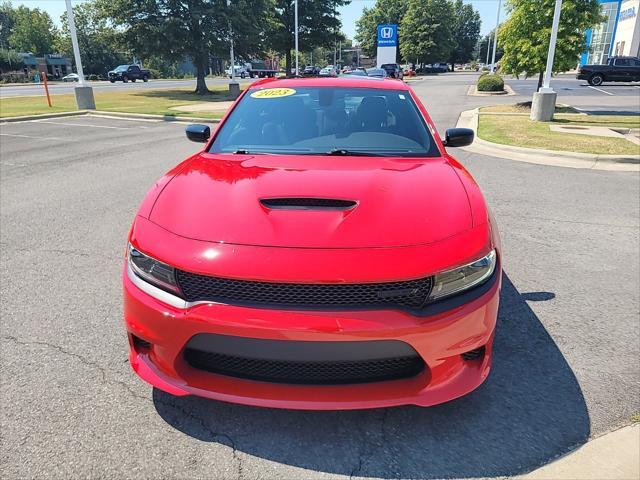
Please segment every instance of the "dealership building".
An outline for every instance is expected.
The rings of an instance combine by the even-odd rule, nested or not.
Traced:
[[[640,56],[640,0],[599,0],[605,20],[595,28],[587,30],[587,50],[581,57],[581,64],[605,64],[610,56]]]

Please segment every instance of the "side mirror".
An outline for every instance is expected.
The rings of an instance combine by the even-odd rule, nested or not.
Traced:
[[[469,145],[473,142],[474,138],[474,132],[472,129],[464,128],[451,128],[446,130],[445,134],[445,138],[443,144],[448,147],[461,147]]]
[[[206,125],[198,124],[191,124],[186,127],[186,135],[189,140],[196,142],[206,143],[210,137],[210,127]]]

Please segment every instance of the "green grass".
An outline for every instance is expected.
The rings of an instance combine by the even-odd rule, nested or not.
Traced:
[[[491,142],[522,147],[597,154],[626,154],[640,155],[640,147],[625,139],[591,136],[567,133],[552,132],[549,127],[551,122],[532,122],[528,117],[519,115],[501,115],[481,114],[479,118],[478,137]],[[640,128],[640,116],[612,116],[559,114],[554,117],[553,123],[577,125]]]
[[[97,110],[105,111],[152,114],[168,116],[182,116],[216,118],[221,118],[223,112],[204,113],[200,112],[186,112],[170,109],[172,107],[210,102],[228,101],[232,99],[226,86],[210,88],[211,93],[206,95],[196,95],[190,88],[165,90],[148,90],[110,91],[106,92],[98,91],[94,92]],[[53,107],[48,107],[45,96],[33,97],[8,97],[0,99],[0,118],[28,115],[73,111],[77,110],[74,94],[51,95]]]

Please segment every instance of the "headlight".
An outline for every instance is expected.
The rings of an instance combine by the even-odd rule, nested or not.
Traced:
[[[455,294],[479,285],[491,277],[495,269],[497,257],[493,249],[489,254],[469,264],[447,271],[435,275],[433,288],[429,298],[430,301],[438,300]]]
[[[175,276],[175,269],[168,265],[152,258],[144,254],[130,245],[129,244],[128,255],[128,261],[131,268],[136,275],[144,280],[161,289],[175,293],[181,294],[180,288],[178,287]]]

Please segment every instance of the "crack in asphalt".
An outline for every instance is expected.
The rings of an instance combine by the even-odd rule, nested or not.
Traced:
[[[366,463],[368,463],[379,449],[383,448],[387,437],[386,426],[390,409],[388,408],[384,408],[380,417],[379,426],[378,441],[375,443],[367,439],[365,446],[359,453],[358,458],[358,463],[352,470],[349,477],[351,479],[361,474]]]
[[[130,396],[153,404],[153,402],[149,397],[141,395],[136,392],[126,383],[122,381],[107,377],[107,370],[99,364],[79,354],[70,351],[58,345],[52,343],[41,341],[23,341],[14,336],[4,335],[1,338],[6,341],[10,341],[18,345],[27,346],[40,345],[55,351],[63,355],[77,359],[83,365],[94,369],[98,371],[102,379],[102,383],[116,385],[122,387]],[[244,468],[243,461],[237,449],[237,444],[233,437],[225,433],[220,433],[213,430],[207,425],[203,419],[185,408],[177,405],[172,402],[168,402],[160,399],[155,399],[159,403],[173,409],[187,418],[195,422],[207,435],[211,440],[218,439],[226,439],[230,445],[232,457],[237,464],[237,479],[240,480],[244,477]]]

